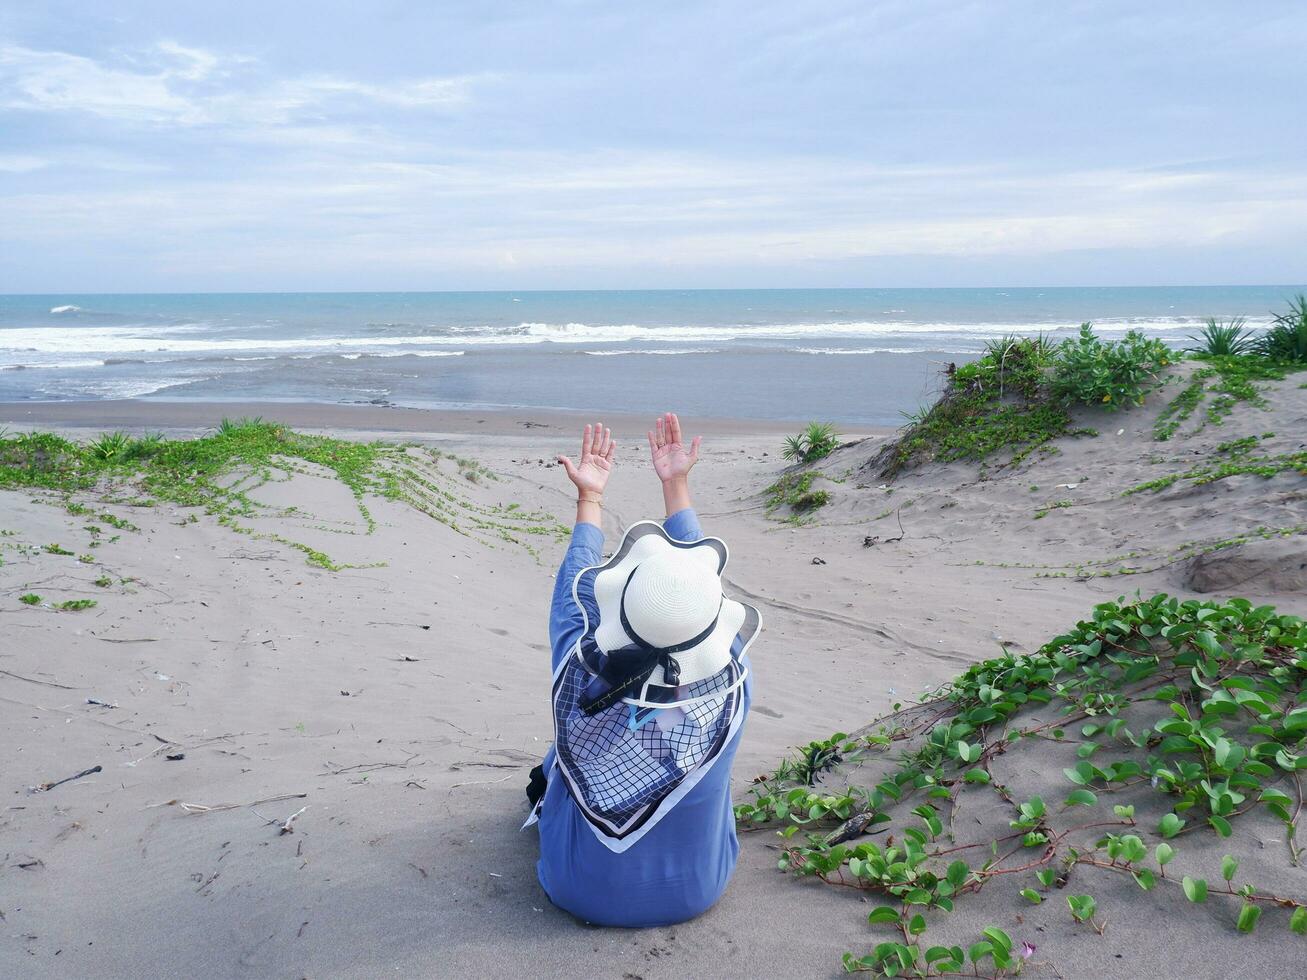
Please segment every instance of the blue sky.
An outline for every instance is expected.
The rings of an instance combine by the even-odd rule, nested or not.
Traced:
[[[748,2],[566,3],[115,2],[0,5],[0,292],[117,291],[1278,283],[1307,279],[1306,5],[1300,3]]]

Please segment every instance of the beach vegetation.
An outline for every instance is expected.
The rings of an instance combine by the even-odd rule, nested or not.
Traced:
[[[256,490],[270,483],[287,481],[300,474],[329,475],[351,490],[365,535],[377,527],[367,502],[372,497],[403,503],[461,534],[522,547],[534,555],[533,537],[563,538],[567,531],[551,515],[478,502],[460,491],[441,454],[413,446],[308,435],[259,419],[224,419],[215,431],[199,438],[169,439],[154,434],[137,440],[116,432],[82,444],[50,433],[25,433],[0,439],[0,488],[49,492],[66,508],[75,495],[145,509],[161,503],[202,511],[231,530],[284,544],[304,553],[309,563],[330,570],[341,568],[324,551],[253,524],[256,519],[302,517],[300,509],[273,506],[257,500]],[[458,460],[458,471],[474,482],[497,477],[474,460]],[[104,510],[95,514],[96,521],[122,531],[138,531],[133,522]],[[332,533],[358,533],[349,527],[318,527]],[[53,554],[73,554],[56,546],[46,547]]]
[[[1284,380],[1291,372],[1301,369],[1291,363],[1270,360],[1258,354],[1247,354],[1235,356],[1217,356],[1195,355],[1200,365],[1191,375],[1188,382],[1178,395],[1162,409],[1154,423],[1153,434],[1158,441],[1168,441],[1191,417],[1198,416],[1198,424],[1189,434],[1199,431],[1209,424],[1221,425],[1240,404],[1262,409],[1269,407],[1263,392],[1267,383]],[[1205,404],[1205,409],[1200,415],[1197,410]]]
[[[1127,496],[1147,491],[1159,492],[1183,481],[1198,486],[1241,475],[1254,475],[1269,479],[1283,472],[1294,472],[1307,477],[1307,451],[1272,454],[1256,452],[1253,447],[1241,440],[1232,448],[1221,449],[1211,457],[1202,459],[1187,469],[1135,485],[1122,492]]]
[[[1256,338],[1252,330],[1246,326],[1246,318],[1237,317],[1227,320],[1208,317],[1201,332],[1188,338],[1198,345],[1191,351],[1212,357],[1239,356],[1254,352],[1256,345]]]
[[[82,611],[88,609],[93,608],[98,604],[96,600],[83,598],[67,600],[55,604],[55,608],[64,611]]]
[[[42,598],[39,594],[31,593],[27,593],[20,596],[19,601],[24,604],[33,606],[38,605],[42,602]]]
[[[1276,316],[1272,325],[1260,339],[1259,350],[1264,356],[1274,360],[1307,365],[1307,295],[1299,294],[1290,303],[1289,311]]]
[[[813,421],[797,434],[786,439],[782,453],[784,458],[804,464],[812,463],[825,458],[837,449],[840,444],[838,432],[833,424]]]
[[[814,471],[785,473],[774,483],[765,490],[767,514],[771,514],[780,507],[789,508],[791,521],[800,522],[830,501],[829,491],[812,489],[817,475]]]
[[[932,407],[909,418],[903,433],[871,462],[886,477],[928,461],[949,462],[963,460],[1015,467],[1036,452],[1053,452],[1048,443],[1059,437],[1098,435],[1094,428],[1074,425],[1072,411],[1083,407],[1111,410],[1136,406],[1160,382],[1165,370],[1178,356],[1161,342],[1132,331],[1119,341],[1103,341],[1086,322],[1076,337],[1055,345],[1045,334],[1032,337],[1007,336],[990,342],[979,359],[951,369],[943,394]]]
[[[112,578],[106,575],[102,575],[93,581],[95,585],[102,588],[107,588],[113,584]]]
[[[1094,886],[1106,877],[1122,878],[1181,907],[1205,901],[1232,935],[1253,932],[1264,923],[1307,934],[1307,894],[1285,894],[1242,873],[1238,852],[1214,859],[1211,847],[1245,821],[1272,821],[1284,861],[1292,868],[1300,863],[1301,774],[1307,767],[1307,622],[1246,600],[1200,601],[1161,595],[1098,604],[1089,617],[1028,655],[1005,651],[852,734],[837,733],[821,745],[823,766],[812,766],[812,745],[756,780],[734,813],[742,830],[770,828],[779,834],[781,871],[858,890],[874,905],[867,921],[885,936],[864,955],[845,953],[845,970],[891,976],[1015,973],[1035,948],[989,925],[970,949],[930,945],[930,928],[984,888],[992,901],[1018,901],[1016,921],[1038,933],[1051,897],[1066,888],[1063,913],[1102,935],[1111,914],[1135,914],[1130,908],[1106,908]],[[1065,787],[1054,796],[1035,773],[1059,773]],[[1042,796],[1020,785],[1035,778]]]
[[[57,543],[51,543],[43,546],[42,550],[47,553],[59,556],[72,556],[74,552],[63,547]]]
[[[112,433],[105,433],[88,445],[88,451],[94,456],[107,461],[122,457],[129,449],[133,441],[130,435],[121,431],[116,431]]]

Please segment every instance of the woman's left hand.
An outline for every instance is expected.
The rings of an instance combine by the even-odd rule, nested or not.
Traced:
[[[604,427],[602,423],[597,422],[593,425],[587,424],[583,431],[581,452],[578,463],[574,463],[569,457],[560,455],[556,459],[562,466],[582,497],[586,492],[602,496],[612,468],[616,444],[611,435],[611,430]]]

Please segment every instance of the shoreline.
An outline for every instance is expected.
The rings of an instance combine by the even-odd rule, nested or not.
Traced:
[[[572,437],[585,422],[598,420],[641,439],[653,416],[641,412],[587,412],[526,408],[466,409],[429,409],[371,405],[345,405],[329,403],[237,401],[227,402],[126,399],[107,401],[0,402],[0,425],[140,432],[147,430],[194,431],[216,426],[223,418],[260,417],[303,431],[343,430],[370,433],[488,434],[499,436],[538,434]],[[695,430],[709,436],[750,435],[792,435],[803,423],[765,419],[694,417]],[[889,426],[855,425],[839,427],[842,438],[886,435],[896,430]]]

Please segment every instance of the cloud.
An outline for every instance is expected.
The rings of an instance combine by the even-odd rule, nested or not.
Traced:
[[[152,123],[174,123],[191,124],[201,121],[202,115],[193,101],[172,91],[172,81],[198,69],[195,60],[185,59],[189,67],[179,75],[168,70],[150,73],[109,68],[89,58],[56,51],[41,51],[7,45],[0,50],[0,104],[7,108],[50,112],[79,111],[114,119],[124,119]]]
[[[37,112],[81,112],[108,119],[152,125],[253,127],[288,123],[299,117],[325,113],[334,108],[351,105],[413,109],[449,108],[467,103],[473,84],[490,76],[482,75],[408,79],[380,85],[325,74],[270,80],[256,75],[252,59],[237,56],[225,57],[167,40],[116,65],[79,55],[10,45],[0,48],[0,107]]]
[[[6,154],[0,153],[0,172],[17,173],[26,173],[41,169],[51,164],[48,159],[32,155],[20,154]]]

